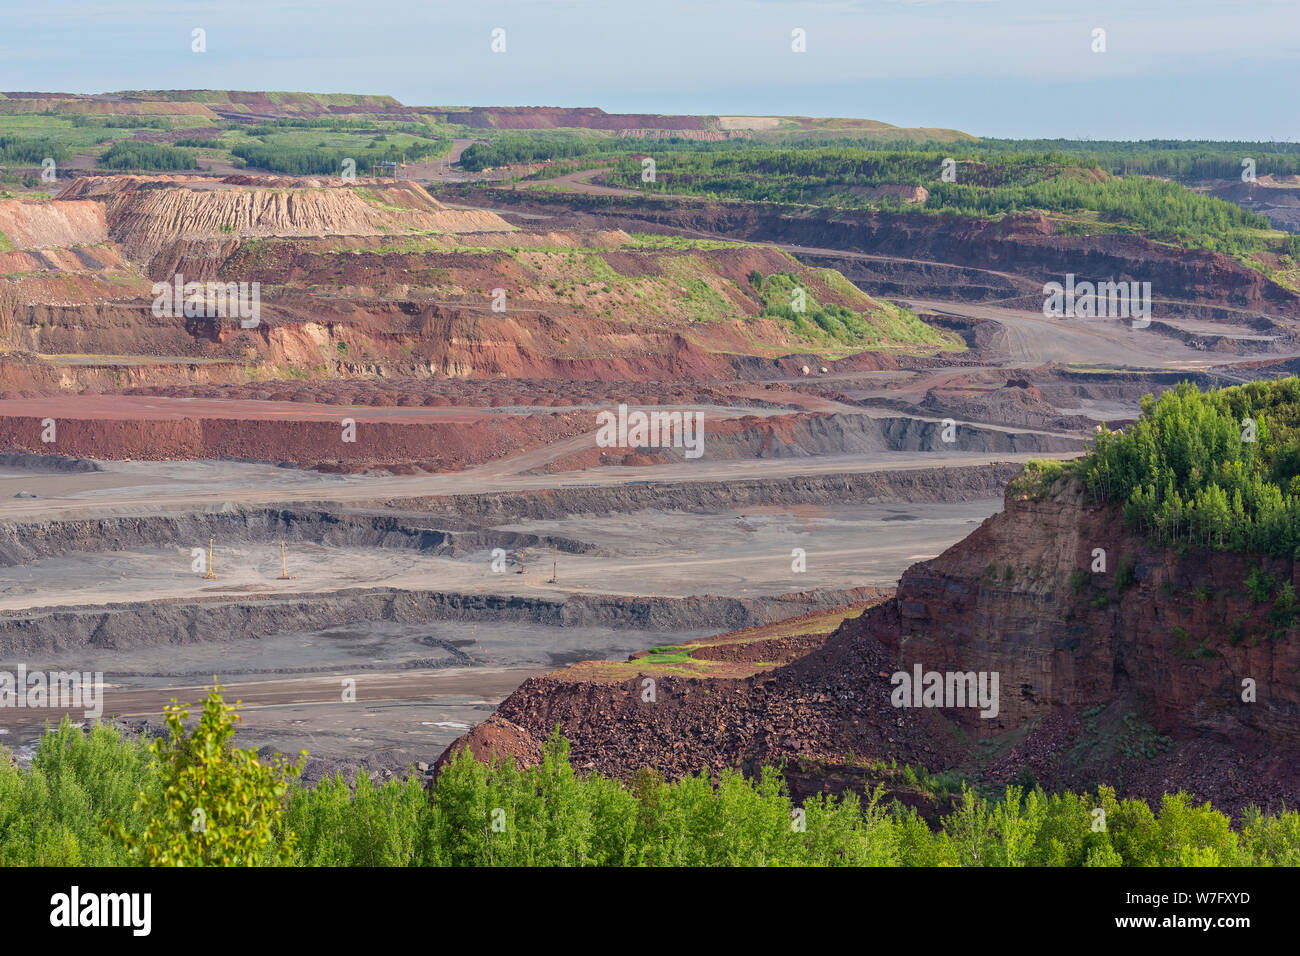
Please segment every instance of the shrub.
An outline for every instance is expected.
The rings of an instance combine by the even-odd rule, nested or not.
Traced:
[[[183,723],[189,712],[174,701],[164,709],[167,736],[156,741],[150,748],[156,785],[142,791],[135,808],[146,820],[138,837],[122,830],[122,840],[137,861],[149,865],[257,865],[289,861],[295,840],[292,832],[277,833],[290,778],[299,770],[283,761],[262,764],[254,751],[236,749],[231,744],[238,718],[234,707],[223,703],[220,685],[213,685],[194,732],[187,733]]]
[[[1008,497],[1038,500],[1046,496],[1061,476],[1066,473],[1066,463],[1058,460],[1041,460],[1033,459],[1026,462],[1021,472],[1013,478],[1006,488]]]

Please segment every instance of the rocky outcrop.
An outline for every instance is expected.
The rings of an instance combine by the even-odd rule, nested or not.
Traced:
[[[621,674],[609,679],[582,669],[583,680],[561,672],[530,679],[506,699],[488,722],[456,741],[441,758],[466,745],[477,757],[498,742],[510,744],[509,755],[521,763],[556,728],[571,741],[573,766],[627,780],[642,767],[654,767],[670,778],[739,767],[749,773],[774,764],[826,766],[829,754],[873,758],[884,754],[914,765],[946,765],[958,756],[933,711],[897,711],[889,704],[889,656],[878,642],[862,642],[851,648],[830,645],[814,619],[806,622],[810,637],[782,636],[779,643],[802,643],[803,658],[781,668],[747,677],[693,677],[664,672],[648,660],[630,660]]]
[[[1113,508],[1089,505],[1077,482],[1063,484],[1041,500],[1010,495],[1005,510],[941,556],[907,569],[896,593],[899,627],[876,627],[865,621],[860,635],[877,637],[908,667],[920,661],[928,668],[1001,672],[1002,705],[994,720],[956,711],[954,717],[976,736],[991,736],[1025,727],[1063,708],[1084,709],[1128,694],[1144,702],[1147,717],[1162,734],[1210,734],[1228,740],[1255,733],[1282,747],[1300,746],[1300,637],[1276,599],[1278,584],[1297,581],[1295,561],[1192,550],[1184,554],[1155,547],[1128,530]],[[1257,567],[1274,580],[1269,596],[1251,595],[1245,581]],[[1253,702],[1242,701],[1247,680],[1256,688]]]

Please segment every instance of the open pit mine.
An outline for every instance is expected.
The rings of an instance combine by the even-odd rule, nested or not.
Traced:
[[[1245,557],[1176,555],[1153,545],[1068,478],[1039,495],[1017,489],[1026,460],[1077,458],[1100,427],[1119,430],[1139,417],[1141,397],[1187,380],[1211,389],[1300,370],[1300,295],[1221,253],[1180,250],[1136,236],[1063,234],[1035,212],[991,222],[875,211],[835,212],[679,198],[561,196],[478,184],[240,174],[78,175],[48,198],[0,198],[0,666],[102,673],[104,717],[151,735],[169,698],[197,701],[215,676],[244,706],[238,741],[267,753],[308,751],[306,781],[361,764],[376,776],[433,775],[457,748],[532,764],[556,726],[571,742],[575,766],[626,779],[644,766],[679,776],[780,763],[796,796],[883,786],[933,820],[956,799],[921,791],[890,766],[1076,789],[1104,782],[1149,800],[1181,787],[1224,808],[1295,806],[1300,798],[1296,631],[1259,644],[1217,638],[1221,618],[1262,627],[1267,611],[1233,595],[1199,603],[1186,595],[1243,578]],[[1041,287],[1068,273],[1140,277],[1156,288],[1150,324],[1043,315]],[[994,715],[948,706],[896,706],[896,673],[997,672],[1000,701]],[[781,309],[793,291],[854,334],[830,346]],[[28,755],[50,712],[6,712],[4,745]],[[1258,704],[1239,703],[1241,678],[1257,681]],[[1101,546],[1112,564],[1079,584]]]

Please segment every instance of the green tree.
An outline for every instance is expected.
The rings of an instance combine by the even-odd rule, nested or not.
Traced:
[[[289,863],[297,840],[292,832],[278,832],[290,781],[302,769],[282,758],[263,764],[254,751],[232,747],[239,704],[227,705],[221,695],[222,686],[214,682],[194,731],[188,734],[184,724],[190,713],[174,700],[164,710],[167,734],[150,745],[158,787],[142,791],[135,810],[147,821],[138,837],[118,831],[134,860],[142,864],[187,866],[204,865],[241,866]]]

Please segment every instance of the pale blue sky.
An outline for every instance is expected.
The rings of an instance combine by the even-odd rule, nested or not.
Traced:
[[[470,2],[222,0],[203,1],[73,0],[39,3],[0,0],[0,89],[87,92],[143,88],[223,88],[388,93],[409,104],[598,106],[610,111],[862,116],[902,125],[955,127],[983,135],[1112,138],[1184,137],[1300,140],[1300,0],[648,0],[474,0]],[[791,53],[790,34],[797,27],[807,31],[807,53]],[[190,30],[207,30],[207,53],[190,52]],[[507,53],[491,53],[491,30],[505,28]],[[1091,52],[1093,28],[1106,29],[1107,52]]]

